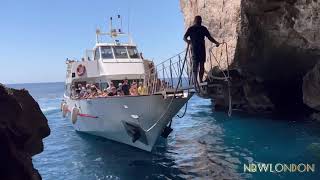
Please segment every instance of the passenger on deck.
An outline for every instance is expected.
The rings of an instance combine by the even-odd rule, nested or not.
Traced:
[[[110,81],[109,86],[107,89],[108,93],[112,92],[112,88],[115,87],[113,82],[111,82]]]
[[[91,93],[90,94],[87,98],[94,98],[98,96],[99,95],[98,90],[93,84],[90,88],[91,89]]]
[[[140,95],[147,95],[147,90],[144,86],[142,82],[139,82],[138,93]]]
[[[117,92],[118,97],[119,96],[123,96],[124,94],[124,93],[122,89],[122,83],[119,83],[118,85]]]
[[[77,95],[75,85],[71,85],[71,91],[70,95],[72,98],[76,98]]]
[[[117,93],[116,91],[117,96],[124,96],[124,94],[122,90],[117,90]]]
[[[97,91],[100,96],[102,93],[102,91],[95,85],[93,85],[94,87]]]
[[[98,96],[100,97],[107,97],[108,95],[107,89],[104,89],[102,93],[100,93],[102,94]]]
[[[91,86],[93,85],[89,84],[86,84],[86,91],[83,97],[84,98],[88,98],[90,96],[91,92]]]
[[[129,89],[130,91],[130,84],[129,86],[128,81],[126,78],[123,82],[122,86],[122,90],[125,96],[126,95],[130,95]]]
[[[117,95],[117,91],[116,87],[113,86],[111,89],[111,92],[108,93],[108,96],[116,96]]]
[[[86,88],[88,92],[89,91],[92,85],[90,84],[86,84]]]
[[[135,82],[133,82],[130,89],[130,95],[133,96],[138,96],[139,95],[138,92],[137,83]]]
[[[83,84],[78,84],[78,91],[76,92],[79,92],[79,96],[77,97],[82,98],[83,98],[86,92],[86,88],[81,85]]]
[[[206,37],[213,43],[215,43],[217,47],[221,44],[213,38],[210,34],[210,33],[206,27],[201,25],[202,24],[202,20],[201,16],[196,16],[194,20],[194,25],[188,28],[184,36],[184,41],[185,41],[189,44],[191,44],[192,53],[193,69],[194,80],[198,80],[198,69],[200,66],[199,76],[200,82],[201,84],[203,80],[204,70],[205,70],[204,66],[206,59],[205,38]],[[196,85],[198,84],[197,82]]]

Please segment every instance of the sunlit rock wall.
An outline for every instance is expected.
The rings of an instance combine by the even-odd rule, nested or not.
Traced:
[[[181,8],[184,15],[184,19],[186,28],[191,25],[195,15],[202,15],[204,24],[218,41],[228,43],[228,50],[229,60],[232,68],[236,68],[262,80],[264,87],[265,93],[275,105],[277,110],[286,107],[290,110],[294,105],[298,108],[303,105],[302,90],[302,80],[307,71],[311,69],[320,58],[320,0],[180,0]],[[226,58],[223,47],[213,49],[213,53],[217,59],[222,62],[220,68],[226,69]],[[217,66],[216,62],[209,59],[209,54],[207,54],[206,70],[209,72],[212,66]],[[207,51],[210,44],[207,40]]]

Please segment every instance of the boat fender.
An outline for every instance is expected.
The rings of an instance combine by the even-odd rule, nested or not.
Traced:
[[[167,95],[166,91],[162,91],[162,93],[163,99],[167,99]]]
[[[63,106],[65,103],[66,102],[61,102],[60,111],[63,111]]]
[[[77,75],[80,76],[84,75],[84,74],[86,71],[86,67],[84,65],[80,64],[79,66],[78,64],[77,71]]]
[[[62,112],[62,116],[65,118],[69,110],[68,109],[68,105],[66,103],[62,103],[61,108]]]
[[[71,114],[71,120],[73,124],[75,124],[77,120],[77,118],[79,114],[79,108],[75,107],[73,107]]]

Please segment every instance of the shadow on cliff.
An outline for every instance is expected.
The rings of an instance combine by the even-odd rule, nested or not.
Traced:
[[[302,90],[303,78],[308,71],[313,68],[319,59],[319,50],[310,48],[307,41],[303,37],[296,33],[292,33],[285,37],[280,36],[278,37],[271,33],[281,31],[278,29],[267,30],[266,28],[275,26],[272,21],[267,21],[270,16],[274,14],[264,14],[270,12],[264,12],[260,9],[259,13],[252,13],[250,8],[243,7],[242,19],[248,20],[242,23],[241,27],[250,27],[246,32],[246,36],[239,36],[235,52],[237,57],[233,66],[242,70],[251,76],[256,77],[262,80],[264,92],[273,104],[274,106],[274,114],[282,116],[292,116],[308,114],[312,110],[303,103],[303,94]],[[286,21],[286,29],[292,29],[294,24],[290,19]],[[275,14],[276,14],[282,12],[275,9]],[[301,47],[295,46],[298,42]],[[296,17],[296,14],[291,15]],[[244,77],[250,79],[251,77]]]
[[[309,107],[303,103],[303,94],[302,90],[303,78],[307,71],[311,69],[316,62],[316,57],[309,53],[300,51],[296,49],[290,49],[283,47],[284,48],[275,49],[267,48],[270,49],[262,54],[263,58],[258,62],[252,65],[256,67],[248,69],[258,76],[265,80],[263,83],[265,87],[267,94],[272,102],[275,106],[276,114],[289,116],[293,115],[302,115],[310,111]]]
[[[0,151],[0,179],[7,180],[5,179],[16,180],[36,180],[41,179],[41,177],[37,170],[33,167],[32,160],[32,156],[41,153],[43,150],[43,144],[42,139],[46,137],[51,133],[46,118],[43,114],[38,104],[26,90],[18,90],[6,88],[0,84],[0,142],[1,146]]]

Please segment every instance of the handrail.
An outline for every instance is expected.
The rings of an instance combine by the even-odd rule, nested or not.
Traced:
[[[228,116],[230,117],[232,114],[232,102],[231,87],[230,72],[229,74],[230,69],[228,53],[228,44],[224,41],[223,40],[222,44],[225,45],[225,49],[227,64],[227,74],[223,71],[220,63],[222,54],[222,50],[221,53],[220,59],[219,61],[215,55],[214,55],[212,51],[213,51],[213,46],[209,48],[209,52],[210,56],[209,55],[211,66],[211,71],[212,69],[212,61],[211,56],[213,56],[213,57],[217,63],[218,66],[222,71],[224,77],[221,78],[221,79],[226,81],[227,82],[228,90]],[[217,79],[217,77],[213,77],[216,79]]]
[[[174,100],[175,100],[176,94],[178,90],[181,80],[184,68],[187,60],[187,57],[188,53],[187,55],[189,48],[189,43],[185,52],[185,56],[182,67],[182,70],[179,76],[178,80],[178,84],[176,86],[173,97],[171,99],[166,109],[166,110],[163,111],[161,115],[155,123],[147,129],[144,129],[140,124],[140,128],[141,127],[143,131],[148,132],[154,128],[160,121],[163,118],[170,108]],[[188,90],[189,92],[189,89]],[[138,120],[139,122],[139,119]]]
[[[172,89],[178,83],[182,88],[182,84],[181,82],[176,82],[176,79],[177,81],[180,74],[185,81],[190,75],[186,69],[185,68],[181,68],[182,63],[181,62],[181,58],[182,54],[187,52],[187,50],[183,50],[182,52],[178,53],[162,62],[152,67],[145,71],[145,74],[144,74],[148,89],[148,94],[153,94],[163,90]],[[188,60],[188,54],[186,54],[184,59]]]
[[[156,68],[157,67],[167,62],[167,61],[171,61],[169,60],[179,56],[180,55],[186,51],[187,50],[184,50],[180,52],[181,53],[176,54],[173,56],[167,59],[156,65],[152,68],[147,71],[147,72],[151,72],[151,70],[155,70]]]

